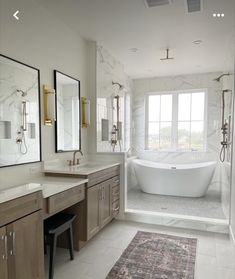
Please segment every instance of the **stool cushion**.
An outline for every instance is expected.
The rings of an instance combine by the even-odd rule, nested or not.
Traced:
[[[72,214],[63,213],[59,213],[57,214],[52,216],[44,221],[44,233],[47,234],[53,234],[58,232],[56,231],[60,231],[64,229],[65,230],[68,228],[76,217],[76,215]]]

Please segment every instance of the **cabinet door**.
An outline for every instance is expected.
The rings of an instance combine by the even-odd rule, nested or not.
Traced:
[[[1,229],[0,227],[0,278],[2,279],[6,279],[8,278],[7,269],[7,242],[6,231],[6,227],[2,227]]]
[[[99,184],[88,189],[87,194],[87,238],[89,239],[95,235],[99,230],[99,204],[101,193],[100,188],[100,184]]]
[[[101,191],[102,189],[101,193],[100,210],[100,225],[101,229],[103,227],[110,222],[112,218],[111,201],[111,186],[110,181],[107,181],[103,183],[102,182]]]
[[[44,279],[44,265],[43,242],[43,226],[42,215],[41,211],[36,211],[38,212],[33,213],[12,223],[7,226],[8,246],[9,255],[8,256],[8,269],[9,279]]]

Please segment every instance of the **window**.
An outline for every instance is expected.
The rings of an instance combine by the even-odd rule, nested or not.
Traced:
[[[155,93],[147,94],[146,111],[146,148],[153,150],[169,150],[173,151],[182,150],[200,151],[205,150],[206,140],[206,109],[205,105],[206,101],[206,90],[195,90],[191,91],[183,92]]]

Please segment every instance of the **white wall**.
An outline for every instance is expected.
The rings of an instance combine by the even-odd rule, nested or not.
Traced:
[[[41,81],[41,85],[46,84],[54,88],[53,75],[53,70],[56,69],[74,77],[81,81],[81,96],[87,95],[86,73],[87,69],[87,42],[81,37],[66,26],[62,22],[32,0],[21,0],[19,5],[19,0],[1,0],[0,13],[0,53],[40,69]],[[15,167],[0,168],[0,188],[21,183],[33,176],[39,176],[41,169],[41,163]],[[49,160],[57,158],[63,160],[72,158],[70,153],[55,154],[55,136],[54,127],[47,127],[43,125],[43,100],[41,99],[42,125],[42,160]],[[82,129],[82,149],[86,155],[88,151],[88,143],[87,138],[89,129]],[[16,9],[20,10],[20,20],[16,21],[12,15]],[[41,96],[42,98],[42,87],[41,89]]]

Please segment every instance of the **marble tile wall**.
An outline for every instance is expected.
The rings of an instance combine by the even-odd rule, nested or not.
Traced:
[[[111,137],[111,131],[114,123],[113,102],[113,97],[118,94],[121,98],[120,119],[122,123],[122,130],[121,151],[119,146],[114,150],[118,152],[126,150],[129,148],[131,135],[130,130],[131,104],[132,86],[132,82],[129,77],[125,74],[123,65],[109,53],[106,49],[101,46],[97,46],[97,113],[97,152],[112,152],[112,148],[110,143]],[[102,141],[101,134],[101,119],[103,118],[109,120],[109,141]],[[117,82],[123,85],[125,89],[120,91],[117,86],[112,85],[112,82]]]
[[[215,73],[211,73],[191,75],[145,79],[134,80],[133,109],[133,131],[132,129],[133,145],[134,149],[137,150],[138,156],[151,159],[155,161],[172,162],[179,163],[187,161],[190,162],[210,160],[218,160],[218,153],[220,145],[220,128],[221,108],[220,110],[221,102],[221,94],[222,86],[221,84],[212,80],[222,73]],[[193,153],[195,152],[154,152],[145,150],[145,94],[149,92],[158,92],[182,90],[193,89],[201,89],[204,88],[208,89],[208,107],[207,140],[207,152]]]

